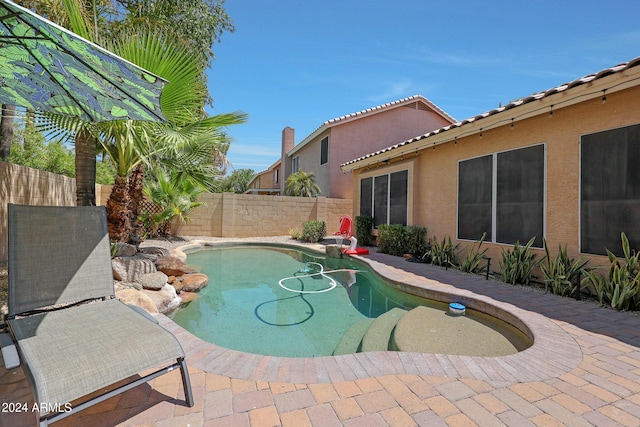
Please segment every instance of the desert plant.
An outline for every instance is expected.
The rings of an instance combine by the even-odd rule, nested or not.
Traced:
[[[323,238],[326,234],[326,223],[323,221],[312,220],[304,223],[303,226],[303,230],[300,239],[304,241],[312,243],[316,243]]]
[[[453,245],[450,237],[443,238],[442,242],[438,243],[434,236],[429,253],[433,265],[449,267],[455,267],[460,244]]]
[[[373,218],[370,216],[355,216],[355,236],[361,246],[370,246],[372,243],[372,237],[371,233],[373,228]]]
[[[578,295],[582,289],[580,281],[580,277],[583,271],[590,271],[585,265],[589,262],[582,257],[577,259],[569,258],[566,245],[562,248],[559,244],[558,252],[554,258],[552,258],[545,238],[543,242],[546,255],[544,261],[541,265],[541,269],[544,275],[545,291],[562,296]]]
[[[293,228],[289,228],[288,233],[291,238],[295,240],[300,239],[301,235],[301,232],[299,228],[291,227]]]
[[[403,253],[406,253],[418,256],[424,255],[427,247],[425,236],[427,232],[427,229],[423,227],[413,226],[405,226],[405,247]]]
[[[486,233],[483,234],[478,244],[477,248],[473,248],[468,251],[465,256],[460,265],[460,270],[464,272],[478,274],[482,273],[486,271],[486,263],[483,263],[488,248],[484,248],[481,252],[482,245],[486,237]]]
[[[528,285],[532,277],[534,269],[539,265],[541,261],[536,259],[536,255],[531,252],[531,247],[535,240],[534,236],[526,245],[522,246],[518,240],[511,250],[502,250],[502,259],[500,263],[500,271],[502,279],[505,283]]]
[[[609,271],[607,276],[597,275],[592,272],[586,272],[587,281],[591,283],[595,289],[599,301],[601,305],[610,305],[612,308],[620,310],[633,310],[640,307],[640,253],[631,250],[628,239],[624,231],[621,235],[623,252],[625,260],[624,264],[610,251],[607,248],[607,253],[610,263]]]
[[[401,224],[380,224],[378,227],[378,251],[382,253],[386,253],[397,256],[402,256],[405,252],[405,227]]]

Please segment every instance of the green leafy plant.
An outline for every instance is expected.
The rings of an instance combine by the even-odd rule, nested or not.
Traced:
[[[486,237],[486,233],[483,233],[482,237],[478,243],[477,248],[475,247],[466,252],[465,256],[460,265],[460,270],[464,272],[479,274],[485,272],[486,268],[485,255],[488,249],[489,248],[485,248],[481,251],[482,245]]]
[[[532,253],[531,248],[535,240],[535,236],[524,246],[517,241],[511,250],[502,250],[502,259],[500,263],[500,271],[502,279],[505,283],[528,285],[533,275],[533,270],[539,265],[541,261],[536,259],[536,255]]]
[[[581,257],[577,259],[569,258],[566,245],[562,248],[559,244],[558,252],[554,258],[552,258],[548,246],[546,239],[543,240],[546,257],[541,265],[541,269],[544,275],[545,291],[564,296],[578,295],[582,288],[580,281],[580,276],[583,271],[590,271],[586,266],[588,261]]]
[[[304,241],[312,243],[316,243],[323,238],[326,234],[326,223],[323,221],[311,220],[313,221],[308,221],[303,224],[303,230],[300,239]]]
[[[427,229],[423,227],[413,226],[405,226],[405,249],[402,254],[406,253],[418,256],[422,255],[425,253],[427,246],[425,237],[427,232]]]
[[[295,240],[300,239],[301,235],[301,233],[300,229],[296,228],[289,228],[288,233],[291,238]]]
[[[587,281],[591,283],[595,289],[599,301],[601,305],[609,305],[613,308],[619,310],[632,310],[640,308],[640,253],[631,250],[628,239],[624,231],[621,235],[622,245],[625,262],[621,263],[619,259],[610,251],[607,248],[607,253],[610,263],[609,271],[607,276],[597,275],[592,272],[585,272]]]
[[[405,252],[405,227],[401,224],[380,224],[378,227],[378,251],[382,253],[386,253],[397,256],[402,256]]]
[[[355,236],[358,241],[360,246],[370,246],[372,243],[372,233],[374,223],[372,216],[355,216]]]
[[[459,251],[460,243],[453,245],[450,237],[443,238],[442,242],[439,243],[434,237],[429,253],[433,265],[450,267],[456,267],[457,255]]]

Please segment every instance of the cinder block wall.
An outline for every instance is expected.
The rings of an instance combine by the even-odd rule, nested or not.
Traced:
[[[205,194],[200,200],[205,204],[195,209],[190,216],[189,223],[177,225],[174,231],[179,235],[186,236],[240,237],[274,236],[287,235],[290,228],[302,229],[303,223],[310,220],[321,220],[326,222],[328,235],[338,230],[340,215],[352,215],[352,201],[348,199],[328,199],[323,197],[309,198],[225,193],[219,194]]]

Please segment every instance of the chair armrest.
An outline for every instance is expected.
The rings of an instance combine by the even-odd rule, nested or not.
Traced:
[[[5,367],[7,370],[15,368],[20,366],[20,361],[18,353],[15,345],[9,333],[0,333],[0,345]]]

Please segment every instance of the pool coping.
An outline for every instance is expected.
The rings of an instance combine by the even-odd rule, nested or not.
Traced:
[[[533,342],[532,346],[520,352],[505,356],[485,357],[387,351],[357,353],[345,355],[308,358],[293,358],[252,354],[226,348],[204,341],[182,328],[166,316],[158,315],[161,325],[174,333],[183,345],[189,365],[207,372],[247,380],[273,382],[312,383],[332,383],[388,375],[425,375],[475,379],[501,385],[522,382],[540,381],[558,377],[574,369],[581,363],[583,356],[581,348],[571,335],[545,316],[467,289],[463,289],[389,265],[389,261],[405,261],[401,259],[383,258],[381,254],[372,253],[369,257],[353,256],[368,265],[378,274],[400,289],[436,300],[442,300],[443,295],[448,295],[471,308],[478,309],[513,324],[531,335]],[[189,243],[172,250],[173,255],[185,259],[187,253],[207,247],[218,247],[242,245],[263,245],[268,244],[301,248],[322,253],[323,245],[310,245],[293,241],[285,243],[246,239],[226,239],[222,241],[193,240]],[[487,286],[498,285],[485,282],[484,278],[450,270],[446,274],[451,278],[475,281],[486,291]]]

